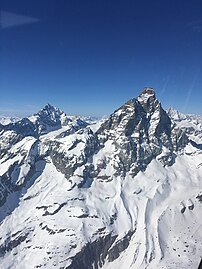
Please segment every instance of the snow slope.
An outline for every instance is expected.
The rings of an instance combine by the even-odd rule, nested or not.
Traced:
[[[35,137],[31,136],[22,136],[14,130],[1,130],[0,157],[0,261],[1,267],[6,269],[49,268],[85,269],[89,268],[120,269],[197,268],[200,262],[202,250],[202,222],[201,218],[202,202],[202,144],[190,140],[167,115],[156,98],[153,90],[146,88],[137,99],[132,99],[114,112],[109,118],[100,125],[83,127],[70,134],[68,125]]]

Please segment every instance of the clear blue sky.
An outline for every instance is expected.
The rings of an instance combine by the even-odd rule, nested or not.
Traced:
[[[61,108],[68,114],[102,115],[109,114],[129,99],[137,96],[143,87],[150,86],[156,89],[157,95],[165,108],[172,106],[183,112],[202,113],[202,0],[73,0],[1,0],[1,8],[2,12],[0,34],[0,114],[26,115],[35,112],[46,104],[50,103]],[[10,13],[37,19],[37,22],[15,25],[16,17]],[[9,27],[9,23],[14,24]]]

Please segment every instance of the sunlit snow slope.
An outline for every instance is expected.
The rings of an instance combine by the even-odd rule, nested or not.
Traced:
[[[138,98],[130,100],[101,123],[92,126],[77,118],[69,118],[61,111],[49,105],[38,113],[26,120],[0,127],[0,268],[24,269],[39,268],[94,269],[98,268],[109,269],[161,269],[198,268],[202,254],[202,145],[193,132],[190,136],[185,129],[181,130],[170,114],[165,112],[156,98],[154,90],[146,87]]]

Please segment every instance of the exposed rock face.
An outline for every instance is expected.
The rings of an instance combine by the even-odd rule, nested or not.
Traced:
[[[198,115],[189,114],[187,115],[183,114],[172,108],[169,108],[167,112],[172,121],[175,122],[177,127],[185,132],[190,139],[194,139],[195,140],[199,143],[199,142],[202,143],[202,116]]]
[[[38,138],[39,136],[55,130],[59,129],[63,126],[68,126],[72,133],[78,130],[87,126],[88,124],[77,117],[68,117],[64,112],[57,108],[52,106],[48,103],[46,106],[37,113],[27,118],[24,118],[18,121],[10,123],[6,125],[0,125],[0,130],[5,131],[13,131],[23,137],[28,136],[32,136]]]
[[[129,231],[123,238],[114,244],[115,241],[117,237],[118,236],[109,234],[105,237],[102,237],[95,241],[87,244],[77,255],[73,257],[71,265],[66,268],[67,269],[75,269],[79,268],[86,269],[96,269],[101,268],[103,264],[104,264],[106,259],[110,262],[111,262],[118,258],[123,251],[127,248],[130,242],[131,238],[134,233],[134,231]]]
[[[202,269],[202,259],[199,265],[198,269]]]
[[[3,245],[0,245],[0,257],[6,255],[7,252],[11,251],[19,245],[24,241],[25,241],[29,233],[27,231],[26,233],[22,232],[21,233],[17,235],[15,239],[11,237],[13,237],[13,235],[7,238],[7,239]]]
[[[85,167],[81,175],[84,178],[90,177],[92,179],[97,177],[105,179],[109,178],[108,174],[103,174],[103,168],[110,167],[115,176],[120,176],[125,177],[128,171],[133,177],[140,171],[144,171],[149,163],[155,158],[161,161],[163,165],[172,165],[175,159],[176,153],[183,149],[189,141],[186,136],[181,130],[177,129],[161,106],[158,100],[156,99],[154,90],[150,88],[146,88],[138,98],[129,101],[111,115],[101,126],[99,130],[95,134],[89,129],[79,131],[75,134],[70,146],[64,149],[63,145],[63,141],[70,133],[63,133],[62,137],[50,143],[49,154],[54,164],[61,172],[65,174],[68,180],[78,168],[88,163],[92,164]],[[93,155],[98,155],[108,147],[109,140],[114,148],[109,157],[98,159],[95,163],[93,160]],[[83,150],[76,150],[81,147]]]
[[[30,136],[37,137],[38,135],[38,134],[34,125],[29,119],[25,118],[22,119],[22,120],[3,126],[2,130],[7,131],[13,131],[17,134],[23,136],[21,137]]]
[[[0,203],[2,204],[6,202],[7,195],[23,187],[24,185],[31,177],[35,170],[35,163],[40,159],[44,159],[49,153],[52,158],[55,165],[68,177],[70,177],[75,169],[69,161],[73,156],[64,157],[64,154],[60,153],[58,149],[59,142],[54,142],[50,141],[43,144],[39,139],[41,135],[62,128],[64,125],[66,128],[64,132],[61,131],[59,137],[63,137],[72,134],[88,125],[88,124],[76,117],[69,117],[61,110],[48,104],[37,113],[32,116],[16,121],[14,121],[6,125],[0,125],[0,157],[2,163],[9,162],[9,160],[14,160],[8,166],[7,170],[2,175],[0,181]],[[75,155],[75,164],[81,165],[87,162],[87,159],[90,153],[90,146],[88,142],[84,151],[85,154],[79,157]],[[44,153],[44,147],[46,148]],[[96,143],[96,138],[94,143]]]
[[[80,119],[78,118],[68,117],[64,112],[57,108],[48,104],[36,114],[32,115],[34,116],[29,117],[30,121],[32,121],[39,135],[47,133],[51,131],[56,130],[62,127],[63,126],[68,126],[74,128],[74,131],[76,131],[87,126],[88,124]]]
[[[199,229],[202,193],[201,189],[202,148],[200,143],[193,139],[194,132],[190,135],[186,128],[181,129],[176,126],[185,118],[179,114],[176,121],[163,109],[152,88],[145,88],[138,97],[130,100],[109,116],[96,131],[77,117],[69,117],[57,108],[47,105],[36,114],[26,119],[0,127],[0,263],[3,268],[19,269],[21,264],[26,268],[41,268],[92,269],[99,268],[142,269],[165,268],[172,263],[173,269],[180,268],[182,261],[177,251],[183,249],[183,263],[192,266],[192,262],[196,262],[202,250],[200,243],[196,244],[195,240],[202,241]],[[189,237],[192,242],[187,243]]]
[[[93,133],[90,128],[85,128],[88,124],[77,118],[68,118],[64,112],[48,104],[40,111],[27,119],[27,117],[17,122],[11,123],[5,126],[1,125],[0,155],[4,162],[10,158],[14,158],[19,152],[12,151],[12,146],[18,143],[27,137],[33,137],[33,142],[38,138],[36,156],[32,162],[28,161],[24,164],[25,160],[29,158],[29,153],[32,149],[26,150],[22,150],[22,157],[11,164],[8,169],[2,176],[2,181],[6,182],[7,186],[2,193],[2,201],[5,201],[7,187],[12,192],[15,185],[19,187],[23,183],[27,181],[37,159],[49,156],[57,169],[68,179],[79,175],[80,179],[77,183],[79,187],[86,186],[87,182],[91,182],[97,178],[104,181],[108,181],[112,180],[112,174],[108,174],[104,171],[111,170],[114,176],[120,176],[124,178],[128,172],[133,177],[140,171],[144,171],[149,163],[155,158],[161,161],[163,165],[172,165],[175,160],[176,152],[180,152],[187,144],[188,140],[184,132],[177,128],[168,115],[162,108],[160,103],[156,98],[153,88],[145,88],[138,98],[130,100],[112,114],[101,126],[96,133]],[[63,126],[67,126],[66,130],[59,133],[52,139],[40,141],[40,135],[50,131],[59,129]],[[20,172],[26,165],[26,170],[21,178]],[[110,152],[105,154],[110,146],[111,148]],[[28,139],[28,143],[32,138]]]
[[[87,129],[80,130],[72,136],[71,143],[68,148],[63,148],[63,141],[65,139],[59,139],[55,141],[49,142],[48,143],[49,148],[48,153],[57,169],[63,173],[68,180],[73,175],[76,169],[86,164],[91,161],[93,155],[99,148],[99,142],[96,135],[89,128],[85,128]],[[83,173],[83,176],[86,177],[85,173]]]
[[[103,238],[100,238],[96,241],[89,243],[85,246],[83,248],[72,260],[72,264],[65,269],[75,269],[79,268],[86,269],[97,269],[101,267],[104,263],[107,256],[110,248],[113,244],[117,236],[111,236],[110,234]]]
[[[129,231],[123,238],[115,243],[116,244],[112,246],[108,252],[108,261],[111,262],[112,262],[117,259],[124,250],[126,250],[130,243],[131,238],[135,232],[136,231]]]
[[[9,156],[8,155],[9,150],[12,146],[13,145],[22,140],[22,135],[15,133],[17,132],[11,131],[7,131],[2,129],[0,132],[1,139],[0,142],[0,158],[1,158],[5,155],[7,155],[9,157],[13,157],[11,155]]]
[[[125,171],[125,173],[129,171],[134,177],[140,170],[143,171],[151,160],[157,157],[161,161],[163,165],[172,165],[175,159],[175,152],[183,149],[188,142],[186,135],[179,129],[175,128],[166,112],[162,108],[160,102],[156,99],[154,90],[150,88],[145,88],[142,93],[137,99],[133,99],[129,101],[113,113],[109,118],[100,128],[97,132],[98,135],[103,144],[108,140],[112,140],[122,165],[121,169]]]
[[[22,187],[26,185],[27,181],[31,178],[36,171],[35,166],[36,162],[41,158],[39,155],[39,141],[33,138],[24,138],[23,143],[24,141],[24,147],[21,145],[16,152],[12,152],[12,149],[9,149],[2,159],[3,163],[9,161],[9,159],[14,160],[8,166],[7,170],[1,175],[0,180],[0,203],[1,205],[5,203],[6,199],[9,194],[17,191],[22,189]]]

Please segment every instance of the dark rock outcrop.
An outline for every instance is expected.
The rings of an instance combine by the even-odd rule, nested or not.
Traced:
[[[117,154],[121,163],[120,170],[125,172],[124,174],[129,171],[134,177],[139,171],[143,171],[151,161],[152,159],[157,158],[161,161],[163,165],[172,165],[175,159],[175,152],[184,148],[188,142],[188,139],[185,134],[174,125],[166,112],[162,108],[160,103],[156,98],[154,90],[150,88],[145,88],[138,98],[130,100],[111,115],[108,120],[103,123],[97,132],[97,134],[100,140],[100,144],[104,144],[107,140],[112,140],[117,150]]]
[[[102,237],[97,240],[93,242],[89,242],[88,244],[84,246],[80,252],[73,257],[72,258],[72,264],[65,269],[76,269],[80,268],[85,269],[97,269],[101,267],[102,267],[108,254],[108,251],[115,241],[117,236],[113,236],[109,234],[104,237]]]

